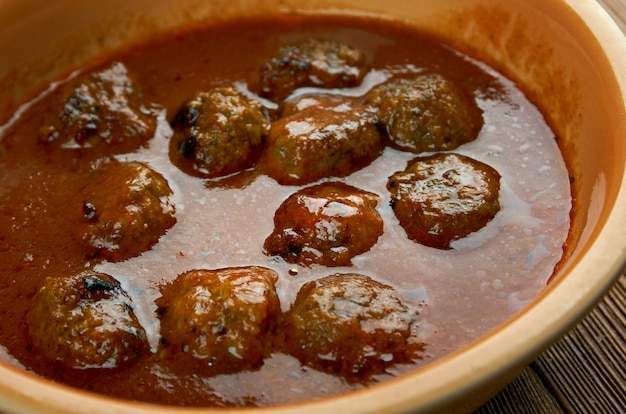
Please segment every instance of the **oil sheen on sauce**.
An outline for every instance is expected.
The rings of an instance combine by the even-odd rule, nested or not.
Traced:
[[[100,262],[93,267],[118,279],[134,301],[138,318],[147,331],[152,351],[158,346],[159,328],[154,301],[160,296],[159,287],[189,269],[255,265],[271,267],[281,275],[277,286],[283,310],[288,309],[302,284],[336,272],[359,272],[388,284],[420,306],[420,332],[427,348],[423,359],[411,365],[394,366],[393,370],[376,378],[381,381],[417,368],[479,339],[514,315],[542,291],[560,258],[568,234],[571,201],[568,172],[554,136],[543,117],[511,80],[476,60],[405,27],[375,20],[345,17],[282,17],[217,23],[169,34],[104,58],[101,63],[122,61],[142,85],[145,101],[162,106],[157,133],[146,148],[117,157],[121,160],[142,160],[166,177],[174,193],[177,222],[151,251],[119,263]],[[384,220],[384,233],[370,251],[354,258],[352,268],[299,267],[263,255],[262,244],[273,229],[273,213],[284,199],[302,187],[280,185],[262,174],[246,186],[216,186],[209,181],[190,177],[171,164],[168,157],[169,120],[178,107],[195,92],[214,86],[231,86],[253,97],[259,67],[279,46],[311,37],[337,39],[359,47],[368,57],[372,68],[360,87],[330,92],[358,97],[394,74],[436,71],[472,90],[486,121],[477,139],[454,150],[490,165],[501,174],[500,211],[484,229],[453,243],[452,250],[437,250],[409,241],[388,204],[387,177],[403,168],[416,155],[388,148],[373,164],[340,180],[380,196],[378,210]],[[63,229],[46,227],[65,212],[62,203],[53,205],[48,201],[69,197],[55,166],[37,159],[36,122],[49,90],[27,104],[2,129],[4,137],[0,149],[0,174],[4,182],[0,192],[0,263],[0,342],[4,359],[52,379],[89,390],[125,398],[169,404],[229,406],[234,405],[271,405],[315,399],[360,388],[369,384],[348,383],[339,378],[304,367],[288,355],[274,354],[259,370],[213,377],[175,376],[167,366],[159,366],[146,357],[124,371],[54,369],[29,349],[25,336],[25,316],[32,296],[47,271],[86,267],[70,244],[63,242]],[[296,93],[316,91],[310,88]]]

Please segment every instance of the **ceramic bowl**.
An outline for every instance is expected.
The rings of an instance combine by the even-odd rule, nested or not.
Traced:
[[[584,316],[618,278],[626,259],[626,39],[599,4],[591,0],[416,0],[265,0],[261,2],[250,0],[113,0],[102,2],[71,0],[42,1],[2,0],[0,6],[0,114],[5,115],[26,97],[33,86],[50,80],[98,54],[117,48],[125,43],[192,22],[200,22],[209,18],[268,13],[277,10],[307,13],[321,11],[359,13],[403,20],[473,53],[521,84],[528,96],[539,106],[559,138],[561,147],[569,160],[575,195],[572,228],[566,257],[543,293],[508,322],[480,340],[421,369],[364,390],[327,399],[290,406],[236,410],[240,413],[309,413],[340,412],[344,413],[415,412],[467,412],[485,401],[511,380],[519,371]],[[112,399],[62,386],[34,376],[5,363],[0,363],[0,412],[57,413],[180,413],[198,411],[150,405]],[[230,411],[205,409],[200,411],[226,413]]]

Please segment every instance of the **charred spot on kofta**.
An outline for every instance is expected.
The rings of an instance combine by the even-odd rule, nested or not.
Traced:
[[[143,145],[154,136],[157,124],[157,110],[144,104],[141,88],[122,63],[116,62],[107,68],[85,74],[71,80],[53,92],[50,114],[46,116],[39,130],[39,142],[46,145],[53,145],[66,149],[90,149],[105,154],[117,154],[133,151]]]
[[[309,39],[300,43],[283,47],[267,62],[260,68],[260,92],[261,96],[277,102],[284,100],[297,88],[304,87],[338,88],[354,87],[360,84],[368,69],[365,54],[353,46],[334,40]]]
[[[314,264],[329,266],[350,266],[352,257],[366,252],[374,246],[383,231],[383,221],[376,208],[379,199],[377,195],[340,182],[328,182],[305,188],[289,196],[278,208],[274,217],[274,232],[264,241],[265,254],[279,256],[288,262],[307,266]]]
[[[131,300],[118,281],[109,275],[89,270],[67,276],[50,276],[45,278],[35,296],[27,317],[28,330],[34,347],[45,357],[70,367],[82,369],[93,368],[116,368],[127,364],[149,349],[145,332],[135,316]]]
[[[211,178],[220,177],[241,171],[252,166],[258,157],[265,137],[269,130],[269,122],[260,103],[241,94],[232,88],[222,87],[198,93],[191,99],[184,103],[171,122],[173,134],[170,140],[169,156],[172,163],[187,174],[203,178]]]
[[[127,162],[107,161],[99,163],[91,173],[90,181],[79,191],[78,198],[81,207],[78,213],[81,217],[75,229],[75,238],[84,246],[85,256],[117,262],[136,256],[148,250],[157,243],[160,237],[176,223],[175,208],[170,199],[172,192],[165,178],[146,164],[138,162]]]

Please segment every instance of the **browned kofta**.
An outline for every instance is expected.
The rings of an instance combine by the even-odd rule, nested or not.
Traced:
[[[367,96],[367,101],[377,108],[382,127],[386,130],[391,146],[399,149],[416,153],[451,150],[476,138],[483,125],[482,113],[473,98],[450,80],[439,74],[425,74],[409,79],[394,79],[372,89]]]
[[[272,124],[262,162],[262,171],[283,185],[301,185],[311,183],[325,177],[341,177],[346,176],[368,165],[381,155],[383,146],[375,115],[357,101],[344,97],[328,95],[310,95],[301,97],[287,103],[281,117]]]
[[[249,168],[256,161],[265,136],[269,131],[269,123],[259,102],[248,98],[229,87],[221,87],[198,93],[181,107],[172,121],[173,135],[170,141],[170,149],[169,153],[172,163],[188,174],[203,178],[213,178],[228,175]]]
[[[289,45],[282,48],[269,61],[262,65],[260,72],[260,95],[276,102],[280,102],[286,98],[296,89],[302,87],[341,88],[359,86],[368,69],[365,54],[353,46],[334,40],[309,39],[298,44]]]
[[[297,358],[304,364],[320,370],[340,374],[348,379],[353,378],[361,380],[369,375],[380,374],[395,363],[408,363],[420,357],[423,346],[417,335],[418,319],[417,306],[405,303],[394,288],[359,274],[336,274],[306,283],[300,290],[291,308],[286,314],[281,326],[285,351]]]
[[[379,199],[377,195],[340,182],[327,182],[321,184],[305,188],[289,196],[278,208],[274,217],[274,232],[265,240],[264,247],[266,255],[281,256],[286,262],[308,266],[315,264],[330,266],[350,266],[352,258],[371,249],[383,232],[383,221],[376,208]]]
[[[99,151],[110,153],[122,153],[129,152],[138,148],[154,136],[157,123],[155,107],[149,108],[144,105],[140,86],[130,75],[124,64],[116,62],[105,69],[86,74],[70,81],[54,92],[53,106],[40,129],[40,143],[54,144],[63,148],[90,148],[99,147]]]
[[[34,347],[45,357],[70,367],[82,369],[91,368],[114,368],[122,366],[133,360],[142,353],[149,351],[145,332],[135,316],[131,300],[118,281],[109,275],[88,270],[68,276],[49,277],[45,278],[34,298],[27,319],[28,328]]]
[[[274,333],[276,323],[281,311],[279,299],[275,287],[278,277],[277,273],[267,268],[256,266],[247,266],[208,270],[192,270],[178,276],[176,280],[162,288],[162,297],[157,299],[158,313],[161,321],[162,353],[180,360],[179,368],[183,371],[188,364],[190,372],[228,373],[242,370],[258,368],[271,350],[269,336]]]
[[[391,206],[396,216],[410,239],[424,245],[441,249],[449,249],[452,241],[462,238],[482,228],[493,218],[500,208],[499,200],[500,174],[490,166],[467,156],[450,153],[443,153],[413,159],[404,171],[397,172],[389,178],[387,186],[391,194]]]
[[[86,256],[116,262],[136,256],[150,249],[167,230],[175,224],[175,208],[170,199],[172,192],[165,178],[145,164],[137,162],[125,162],[110,161],[100,163],[91,173],[90,181],[79,191],[77,211],[82,216],[75,228],[77,240],[83,244]]]

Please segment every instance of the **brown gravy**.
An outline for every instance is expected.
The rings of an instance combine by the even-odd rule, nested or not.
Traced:
[[[50,89],[28,104],[3,128],[0,146],[0,217],[0,342],[4,358],[42,376],[77,387],[117,397],[167,404],[212,406],[271,405],[319,398],[367,386],[307,368],[290,356],[275,353],[259,370],[211,377],[197,375],[175,376],[169,366],[162,366],[148,353],[126,369],[75,370],[48,362],[29,346],[25,319],[32,299],[44,275],[90,267],[118,278],[135,303],[137,315],[147,332],[152,350],[158,346],[159,328],[155,303],[161,285],[189,269],[252,265],[271,267],[281,275],[277,285],[282,307],[286,311],[303,283],[336,272],[359,272],[394,286],[401,294],[421,306],[421,333],[427,349],[423,359],[414,364],[394,366],[394,370],[375,378],[380,381],[415,369],[472,342],[499,326],[531,301],[544,288],[562,254],[563,245],[568,234],[571,203],[568,173],[553,135],[540,113],[511,82],[485,65],[407,27],[383,21],[348,17],[290,16],[221,22],[188,30],[182,30],[106,57],[98,65],[121,60],[142,86],[145,100],[163,107],[156,134],[147,147],[116,158],[146,162],[165,177],[173,189],[178,221],[151,251],[119,263],[85,263],[81,250],[67,235],[71,233],[73,215],[67,211],[67,202],[76,194],[70,177],[85,171],[90,161],[88,155],[57,151],[52,158],[37,142],[38,120],[49,108]],[[273,231],[272,216],[281,202],[301,186],[281,186],[267,176],[257,176],[248,186],[227,186],[188,176],[172,165],[168,158],[169,118],[194,92],[216,86],[231,86],[253,96],[260,65],[280,46],[310,37],[333,38],[359,47],[368,57],[371,70],[360,87],[334,92],[358,96],[395,74],[438,71],[472,91],[483,111],[485,124],[477,140],[454,150],[493,166],[501,175],[500,212],[484,229],[454,243],[452,250],[437,250],[409,241],[391,211],[385,186],[389,176],[402,168],[416,155],[387,148],[381,158],[341,181],[381,196],[378,209],[385,222],[384,233],[370,251],[354,258],[352,268],[298,267],[263,255],[263,240]]]

